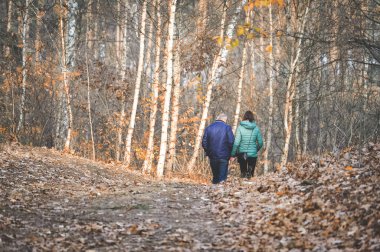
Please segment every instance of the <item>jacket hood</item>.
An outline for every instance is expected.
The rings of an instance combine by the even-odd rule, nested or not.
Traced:
[[[247,129],[254,129],[256,127],[256,123],[255,122],[245,121],[241,121],[240,124],[241,126]]]

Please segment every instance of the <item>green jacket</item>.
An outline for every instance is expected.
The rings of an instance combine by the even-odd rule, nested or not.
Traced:
[[[258,151],[263,147],[263,141],[262,136],[260,130],[256,124],[257,123],[246,121],[242,121],[238,127],[235,134],[235,138],[232,151],[231,156],[235,157],[238,153],[247,152],[248,157],[257,157]]]

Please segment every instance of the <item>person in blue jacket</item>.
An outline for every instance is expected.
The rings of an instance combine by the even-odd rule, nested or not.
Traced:
[[[217,184],[226,180],[228,173],[228,164],[234,141],[234,137],[231,126],[226,123],[228,118],[226,114],[222,113],[217,118],[215,122],[210,125],[205,129],[202,141],[202,146],[204,149],[206,154],[209,158],[213,176],[212,183]]]

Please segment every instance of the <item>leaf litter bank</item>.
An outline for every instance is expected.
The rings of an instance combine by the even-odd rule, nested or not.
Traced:
[[[311,158],[288,166],[288,170],[255,178],[249,181],[241,180],[232,174],[226,185],[216,187],[176,181],[152,181],[135,173],[125,171],[120,167],[93,162],[47,149],[15,146],[2,146],[0,156],[0,247],[2,251],[145,251],[153,250],[168,251],[290,251],[380,251],[380,189],[380,145],[371,143],[360,149],[351,148],[336,156],[327,155],[318,159]]]

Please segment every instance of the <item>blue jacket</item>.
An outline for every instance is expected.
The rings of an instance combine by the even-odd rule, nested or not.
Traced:
[[[232,149],[234,138],[232,130],[230,126],[222,121],[217,120],[206,128],[204,134],[202,141],[202,146],[205,151],[207,156],[211,159],[229,159]]]

